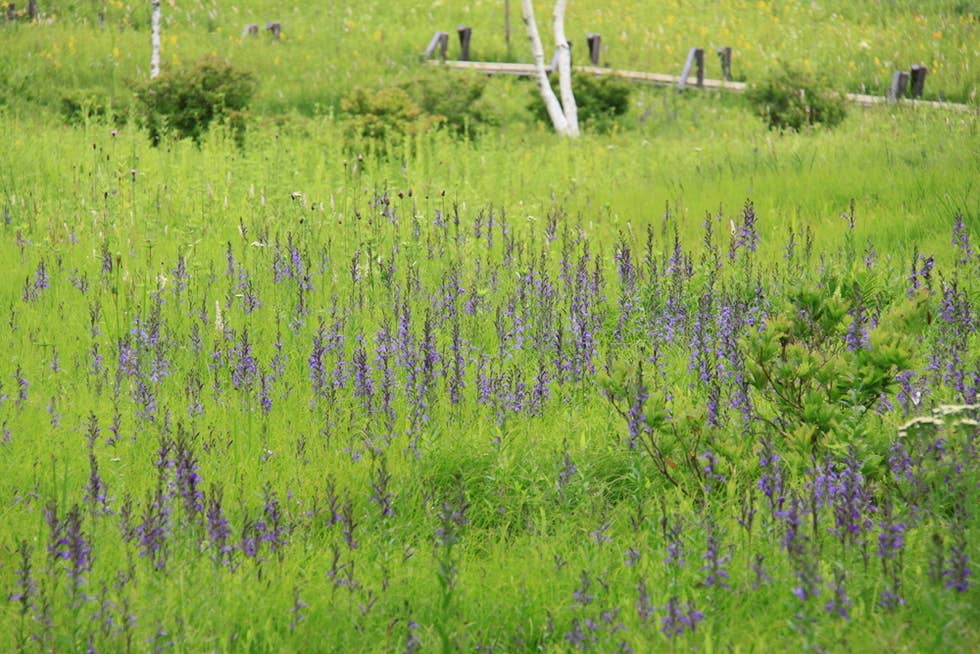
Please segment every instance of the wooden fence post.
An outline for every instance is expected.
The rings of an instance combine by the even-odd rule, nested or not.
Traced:
[[[586,38],[587,40],[590,61],[593,66],[598,66],[600,61],[600,57],[601,43],[602,39],[600,34],[593,33],[589,33]]]
[[[891,101],[896,101],[906,96],[909,82],[909,74],[903,71],[896,71],[893,75],[891,86],[887,97]]]
[[[447,32],[437,31],[434,34],[423,54],[423,59],[430,59],[438,48],[440,54],[440,58],[445,62],[447,53],[449,36]]]
[[[928,71],[927,67],[923,65],[913,65],[910,70],[911,92],[911,96],[914,98],[918,98],[922,97],[925,79]]]
[[[29,0],[28,5],[27,14],[29,20],[34,21],[37,17],[38,13],[37,8],[37,0]]]
[[[457,28],[460,44],[460,59],[464,61],[470,60],[470,46],[472,30],[469,26],[459,26]]]
[[[717,49],[717,53],[719,57],[721,65],[723,77],[724,81],[732,81],[731,67],[732,51],[732,47],[725,46]]]
[[[504,20],[505,40],[507,51],[508,60],[510,59],[512,51],[511,46],[511,30],[510,15],[509,0],[505,0],[504,5]]]
[[[682,73],[678,82],[678,89],[683,90],[687,84],[687,79],[691,73],[691,69],[696,66],[697,84],[698,87],[703,87],[704,77],[704,60],[703,56],[704,52],[702,48],[691,48],[685,63]]]

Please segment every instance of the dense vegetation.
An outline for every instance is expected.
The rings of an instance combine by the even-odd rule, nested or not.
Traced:
[[[434,29],[472,23],[476,57],[524,59],[520,36],[509,54],[500,32],[501,2],[442,3],[430,10],[383,2],[288,7],[257,0],[245,3],[177,2],[165,7],[165,85],[220,58],[232,88],[255,92],[249,107],[209,91],[190,102],[227,109],[184,138],[172,117],[154,125],[145,100],[149,10],[140,3],[43,2],[41,22],[0,24],[0,344],[0,588],[0,649],[7,651],[705,651],[716,650],[970,651],[980,638],[978,589],[980,369],[980,143],[975,112],[977,11],[971,3],[723,3],[700,15],[673,3],[619,2],[570,8],[569,33],[602,32],[617,67],[676,70],[691,39],[736,46],[736,73],[758,81],[790,59],[809,72],[834,67],[840,91],[885,91],[892,69],[919,61],[931,67],[926,94],[974,104],[966,111],[887,106],[850,110],[838,127],[771,132],[741,97],[634,86],[609,130],[562,142],[528,108],[533,86],[522,79],[463,79],[425,68],[416,57]],[[239,36],[243,23],[281,19],[284,39]]]

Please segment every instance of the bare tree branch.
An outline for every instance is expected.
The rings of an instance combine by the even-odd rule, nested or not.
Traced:
[[[154,78],[158,76],[160,72],[161,27],[161,0],[151,0],[152,11],[151,24],[151,48],[150,79]]]
[[[545,63],[543,47],[535,20],[532,0],[522,0],[522,16],[531,45],[539,90],[555,130],[560,134],[569,136],[573,135],[570,131],[568,121],[558,99],[555,95],[549,81]]]
[[[554,33],[556,42],[558,71],[562,110],[568,125],[568,135],[574,137],[579,135],[579,130],[577,114],[577,104],[572,90],[571,69],[571,54],[569,44],[565,34],[564,25],[564,17],[567,4],[567,0],[556,0],[553,16]]]

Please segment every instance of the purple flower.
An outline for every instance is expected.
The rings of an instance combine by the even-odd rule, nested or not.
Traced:
[[[584,650],[590,649],[592,645],[598,641],[598,637],[595,632],[599,629],[599,625],[595,623],[592,619],[586,619],[574,618],[572,622],[572,626],[570,631],[565,633],[565,638],[572,647]]]
[[[859,298],[848,311],[851,320],[845,334],[845,342],[848,350],[853,351],[860,349],[866,349],[870,344],[867,322],[866,310]]]
[[[286,543],[289,530],[284,521],[279,500],[277,496],[270,486],[266,486],[264,493],[265,498],[262,518],[255,523],[256,534],[261,542],[266,543],[273,552],[279,552]]]
[[[878,605],[887,610],[892,610],[900,606],[904,606],[906,603],[905,599],[898,594],[893,588],[888,588],[880,593]]]
[[[35,600],[38,595],[38,588],[36,579],[32,576],[32,549],[26,539],[18,542],[17,551],[20,558],[20,567],[15,570],[17,590],[8,596],[9,601],[20,603],[20,612],[22,620],[29,611],[36,608]]]
[[[362,337],[358,334],[357,341],[352,358],[352,363],[354,370],[354,397],[361,398],[363,406],[368,413],[372,412],[373,399],[375,392],[375,388],[368,362],[367,352],[364,347]]]
[[[299,623],[306,619],[306,615],[302,611],[309,605],[301,599],[298,585],[293,590],[293,605],[290,612],[291,616],[289,627],[291,632],[295,630]]]
[[[252,350],[247,327],[243,330],[241,338],[232,349],[232,358],[234,365],[232,372],[232,383],[235,389],[246,389],[251,388],[258,376],[258,362]]]
[[[393,495],[388,488],[391,480],[391,476],[387,469],[384,457],[379,457],[377,467],[372,471],[370,483],[372,490],[371,500],[380,506],[382,517],[389,517],[394,515],[393,502]]]
[[[556,484],[558,490],[564,497],[564,489],[571,479],[578,471],[577,467],[574,463],[567,450],[563,455],[562,467],[558,474],[558,478]]]
[[[630,435],[629,443],[630,449],[635,449],[647,431],[646,416],[644,408],[649,396],[643,377],[643,365],[641,360],[637,367],[637,376],[634,384],[630,386],[631,394],[628,415],[628,423]]]
[[[685,565],[683,557],[683,545],[682,541],[683,521],[680,516],[674,516],[672,520],[663,508],[663,513],[661,519],[661,528],[665,541],[665,546],[667,554],[664,563],[670,565],[674,565],[679,567]]]
[[[881,558],[894,558],[900,555],[904,549],[905,541],[905,533],[907,530],[905,523],[893,521],[889,519],[882,522],[880,526],[881,531],[878,537],[878,546],[877,555]]]
[[[212,558],[216,563],[228,563],[232,549],[228,544],[228,539],[230,535],[230,528],[227,520],[224,515],[222,507],[222,492],[220,487],[213,486],[207,498],[206,516],[206,526],[209,544],[213,551]]]
[[[102,243],[101,248],[101,269],[100,271],[103,275],[112,273],[113,269],[113,258],[110,251],[108,241],[106,238]]]
[[[185,290],[187,285],[188,274],[186,266],[186,261],[183,253],[178,253],[176,266],[170,271],[174,281],[174,293],[178,294]]]
[[[771,512],[775,515],[780,511],[785,501],[785,473],[779,456],[776,452],[771,440],[767,439],[763,441],[762,452],[759,459],[759,464],[763,471],[758,482],[758,486],[768,500]]]
[[[952,235],[952,244],[960,252],[956,264],[960,266],[967,264],[974,259],[975,254],[970,241],[970,235],[965,224],[963,215],[958,213],[955,219]]]
[[[643,623],[648,622],[657,608],[650,603],[650,597],[647,589],[645,580],[641,577],[637,585],[637,598],[636,605],[637,613]]]
[[[772,578],[767,572],[764,567],[764,558],[763,554],[755,553],[754,560],[750,563],[750,567],[754,573],[754,579],[752,585],[753,590],[756,590],[762,586],[767,584],[772,583]]]
[[[612,543],[612,538],[607,535],[607,532],[610,527],[610,523],[603,523],[593,531],[589,533],[591,540],[597,544]]]
[[[200,475],[197,459],[194,454],[192,445],[186,434],[181,433],[177,440],[176,447],[175,477],[177,492],[183,503],[184,513],[190,521],[195,522],[205,510],[203,492],[201,488],[202,481]]]
[[[465,378],[465,358],[462,349],[462,341],[460,331],[460,320],[457,318],[453,320],[452,329],[452,346],[451,369],[447,375],[450,400],[451,404],[458,404],[461,399],[461,390],[466,387]]]
[[[271,410],[273,402],[270,396],[270,387],[272,383],[272,376],[264,374],[260,376],[260,389],[259,394],[260,402],[260,406],[264,414],[268,415]]]
[[[753,203],[749,200],[747,200],[740,215],[740,224],[737,226],[732,222],[732,237],[729,248],[729,259],[734,261],[736,254],[739,249],[750,252],[756,252],[758,248],[759,238],[759,233],[756,224],[756,216]]]
[[[672,637],[678,636],[687,631],[694,631],[697,624],[705,618],[703,613],[695,609],[693,602],[689,601],[683,607],[676,596],[672,596],[664,608],[665,614],[662,619],[661,631],[665,636]]]
[[[28,391],[30,384],[23,374],[20,364],[18,364],[14,376],[18,389],[18,397],[15,403],[18,407],[22,406],[28,399]]]
[[[712,524],[710,524],[708,530],[706,553],[702,557],[705,562],[701,570],[707,573],[704,583],[709,587],[719,587],[727,589],[731,588],[727,581],[730,575],[724,567],[731,560],[731,553],[724,555],[719,555],[719,546],[716,527]]]
[[[140,555],[149,559],[157,569],[163,569],[167,562],[167,539],[170,529],[170,517],[171,511],[168,499],[162,488],[158,486],[156,490],[151,492],[144,507],[141,521],[135,527],[134,532],[140,548]]]
[[[945,580],[945,587],[961,593],[966,592],[970,587],[969,578],[973,572],[969,566],[968,547],[968,534],[969,518],[966,495],[961,490],[953,506],[953,516],[949,523],[953,541],[949,549],[946,568],[942,570],[942,575]]]
[[[834,576],[834,580],[831,587],[833,594],[833,598],[826,603],[824,608],[827,613],[834,613],[848,621],[850,620],[849,608],[852,604],[845,587],[846,577],[846,572],[842,569],[836,569]]]
[[[416,654],[421,650],[422,642],[418,632],[421,628],[420,625],[410,618],[406,621],[406,641],[404,650],[404,654]]]
[[[587,606],[595,599],[594,595],[590,593],[592,582],[587,572],[583,570],[580,576],[580,585],[573,593],[573,597],[574,603],[580,606]]]
[[[82,521],[81,510],[77,504],[73,505],[62,520],[58,518],[56,502],[52,501],[45,506],[44,516],[49,528],[49,535],[48,552],[53,560],[64,560],[68,562],[68,572],[76,589],[83,580],[82,573],[91,569],[92,563],[92,547],[82,530]]]
[[[700,456],[705,460],[705,464],[703,468],[705,483],[705,491],[709,492],[715,483],[724,484],[727,482],[727,477],[723,474],[717,471],[717,459],[713,452],[709,450]]]
[[[98,431],[97,420],[93,412],[90,416],[89,422],[90,426],[89,437],[89,457],[90,469],[89,480],[85,488],[85,492],[84,501],[90,504],[93,508],[97,506],[105,513],[109,513],[108,504],[109,500],[105,483],[102,479],[99,472],[98,462],[94,450],[94,444]]]
[[[945,587],[963,593],[969,590],[970,583],[968,578],[974,573],[969,566],[969,558],[967,554],[967,542],[965,538],[960,538],[950,547],[949,554],[947,559],[949,567],[943,570],[942,574],[945,579]]]

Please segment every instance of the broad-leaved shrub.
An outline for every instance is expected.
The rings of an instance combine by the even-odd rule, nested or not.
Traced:
[[[171,134],[179,138],[189,138],[198,143],[213,123],[225,123],[231,128],[237,143],[243,144],[245,128],[244,114],[256,90],[256,79],[251,73],[239,70],[225,62],[209,57],[188,68],[168,71],[136,88],[136,94],[141,106],[144,123],[154,144],[159,144],[164,137]]]
[[[784,66],[772,76],[758,83],[749,86],[746,96],[750,103],[771,129],[799,131],[809,126],[820,125],[832,128],[842,122],[846,115],[845,97],[832,89],[826,82],[811,75]]]

